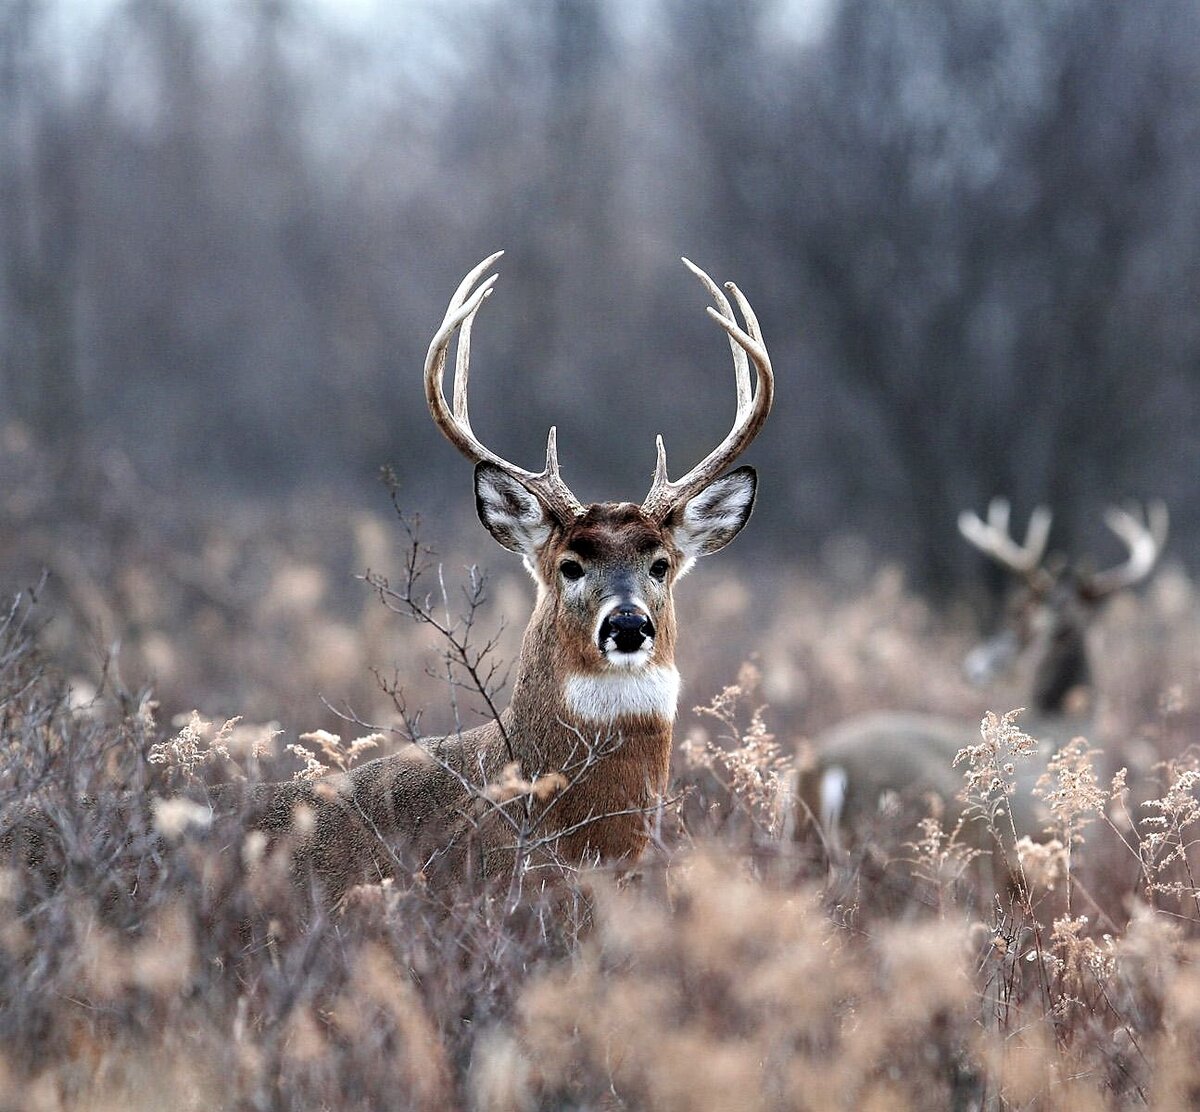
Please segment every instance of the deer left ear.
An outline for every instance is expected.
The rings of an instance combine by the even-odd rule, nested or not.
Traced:
[[[504,547],[531,559],[548,538],[551,531],[551,521],[543,505],[524,485],[503,469],[485,461],[477,464],[475,471],[475,485],[477,510],[480,520],[496,540]]]
[[[753,467],[743,466],[714,481],[674,512],[668,524],[675,542],[689,562],[698,557],[714,553],[725,547],[741,530],[751,515],[756,495],[757,476]]]

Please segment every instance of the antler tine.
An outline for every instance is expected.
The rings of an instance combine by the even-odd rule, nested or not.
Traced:
[[[737,405],[736,413],[740,417],[751,396],[749,367],[746,352],[732,335],[728,337],[735,367],[735,374]],[[704,286],[718,308],[708,307],[707,312],[726,320],[735,320],[729,300],[709,275],[685,257],[681,260],[685,266]]]
[[[1035,566],[1040,565],[1044,555],[1050,533],[1053,516],[1049,508],[1040,504],[1032,510],[1027,527],[1023,549],[1028,552]]]
[[[497,251],[487,257],[474,267],[462,280],[451,298],[444,318],[442,327],[444,328],[458,309],[462,307],[470,292],[481,275],[491,267],[505,252]],[[495,277],[490,281],[494,282]]]
[[[1149,574],[1157,562],[1165,545],[1169,527],[1169,515],[1165,503],[1156,500],[1148,504],[1145,523],[1139,513],[1111,506],[1105,513],[1105,523],[1129,547],[1129,557],[1125,562],[1111,569],[1091,575],[1085,580],[1084,589],[1090,598],[1097,599],[1139,582]]]
[[[476,282],[504,252],[496,252],[474,267],[459,285],[451,299],[441,326],[430,343],[424,366],[425,393],[434,422],[450,442],[472,462],[488,461],[520,481],[560,523],[565,524],[584,512],[583,508],[561,477],[558,465],[555,428],[550,428],[545,469],[539,473],[530,472],[505,460],[484,446],[472,432],[468,412],[468,394],[471,330],[476,313],[491,293],[498,276],[492,274],[476,289]],[[459,335],[456,360],[452,408],[446,401],[443,382],[449,344],[456,331]]]
[[[707,307],[707,312],[727,333],[734,361],[736,410],[733,426],[722,442],[686,475],[673,482],[668,477],[665,446],[661,435],[656,438],[657,461],[651,488],[642,504],[642,511],[655,520],[663,520],[677,507],[717,478],[748,446],[757,435],[771,410],[774,386],[773,372],[757,319],[745,297],[733,283],[725,284],[746,321],[746,330],[738,324],[729,300],[712,279],[685,257],[682,261],[707,290],[716,305]],[[756,381],[752,390],[749,363],[755,364]]]
[[[989,505],[986,524],[972,511],[963,511],[958,518],[958,529],[967,541],[1006,568],[1029,579],[1037,575],[1049,536],[1052,515],[1047,507],[1038,506],[1031,513],[1023,545],[1018,545],[1011,536],[1009,527],[1010,507],[1007,499],[993,498]]]

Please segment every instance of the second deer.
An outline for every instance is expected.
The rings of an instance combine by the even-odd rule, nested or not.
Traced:
[[[973,679],[983,681],[1014,661],[1026,670],[1027,710],[1018,721],[1022,730],[1039,741],[1039,752],[1017,764],[1017,790],[1012,800],[1013,820],[1019,834],[1040,834],[1043,820],[1031,791],[1051,755],[1074,736],[1091,734],[1091,671],[1086,642],[1086,632],[1104,599],[1145,579],[1155,567],[1166,539],[1168,520],[1165,505],[1152,502],[1144,519],[1129,511],[1112,507],[1105,516],[1106,524],[1126,546],[1129,554],[1122,564],[1098,573],[1044,559],[1052,515],[1042,506],[1032,513],[1023,543],[1018,543],[1009,532],[1009,504],[1000,498],[991,503],[986,521],[965,510],[957,522],[964,538],[1014,576],[1020,584],[1008,608],[1005,630],[970,653],[964,665]],[[847,839],[861,838],[880,822],[881,809],[904,807],[911,817],[932,793],[953,812],[963,776],[953,765],[957,752],[980,741],[978,724],[929,714],[880,712],[853,718],[836,726],[816,740],[815,764],[800,777],[799,793],[832,850],[839,850]]]

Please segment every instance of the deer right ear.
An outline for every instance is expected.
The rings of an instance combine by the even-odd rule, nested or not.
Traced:
[[[753,508],[756,491],[756,473],[752,467],[743,466],[714,481],[676,510],[668,522],[676,543],[690,563],[697,557],[712,554],[727,545],[745,525]]]
[[[477,464],[474,475],[477,513],[484,526],[501,545],[528,558],[533,556],[549,537],[551,530],[551,519],[540,501],[522,484],[503,469],[485,460]]]

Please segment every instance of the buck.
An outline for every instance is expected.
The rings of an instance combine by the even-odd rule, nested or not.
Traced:
[[[467,412],[471,327],[498,276],[479,281],[501,255],[497,252],[472,269],[460,284],[428,349],[424,370],[425,393],[434,423],[474,465],[474,489],[479,520],[501,545],[521,556],[536,585],[536,604],[524,634],[509,705],[496,719],[315,782],[263,785],[253,790],[258,828],[298,838],[294,859],[335,899],[354,883],[388,877],[405,868],[450,881],[475,868],[493,877],[536,850],[540,858],[632,862],[642,853],[667,785],[679,680],[675,664],[677,631],[672,589],[697,559],[724,548],[746,524],[756,497],[756,472],[747,465],[723,474],[758,434],[772,406],[772,368],[752,306],[733,283],[726,286],[745,323],[740,325],[726,296],[702,270],[683,259],[714,302],[707,312],[728,335],[734,363],[736,413],[730,432],[711,453],[679,480],[670,481],[661,435],[651,489],[640,505],[622,501],[581,505],[561,477],[554,427],[550,428],[544,470],[532,473],[502,459],[477,439]],[[447,402],[443,382],[449,346],[458,334],[452,399]],[[307,833],[297,836],[297,812],[306,814]]]
[[[969,510],[959,515],[958,528],[966,540],[1015,577],[1019,585],[1009,605],[1003,632],[971,651],[964,664],[970,678],[983,683],[1012,663],[1024,667],[1029,707],[1019,720],[1022,730],[1039,741],[1038,752],[1015,763],[1017,790],[1010,803],[1017,832],[1037,837],[1045,820],[1031,791],[1051,756],[1072,737],[1091,734],[1091,672],[1086,643],[1086,631],[1105,599],[1144,580],[1155,567],[1166,538],[1169,517],[1162,503],[1151,503],[1144,518],[1119,508],[1108,509],[1104,521],[1129,550],[1125,562],[1101,572],[1044,559],[1051,523],[1050,510],[1039,506],[1031,515],[1023,544],[1010,535],[1008,502],[998,498],[990,504],[986,522]],[[932,792],[954,813],[956,797],[963,783],[962,770],[952,767],[957,752],[980,741],[979,727],[953,719],[923,714],[874,713],[839,724],[817,740],[815,765],[802,775],[798,790],[834,853],[842,849],[847,837],[863,836],[879,823],[881,811],[923,806]]]

